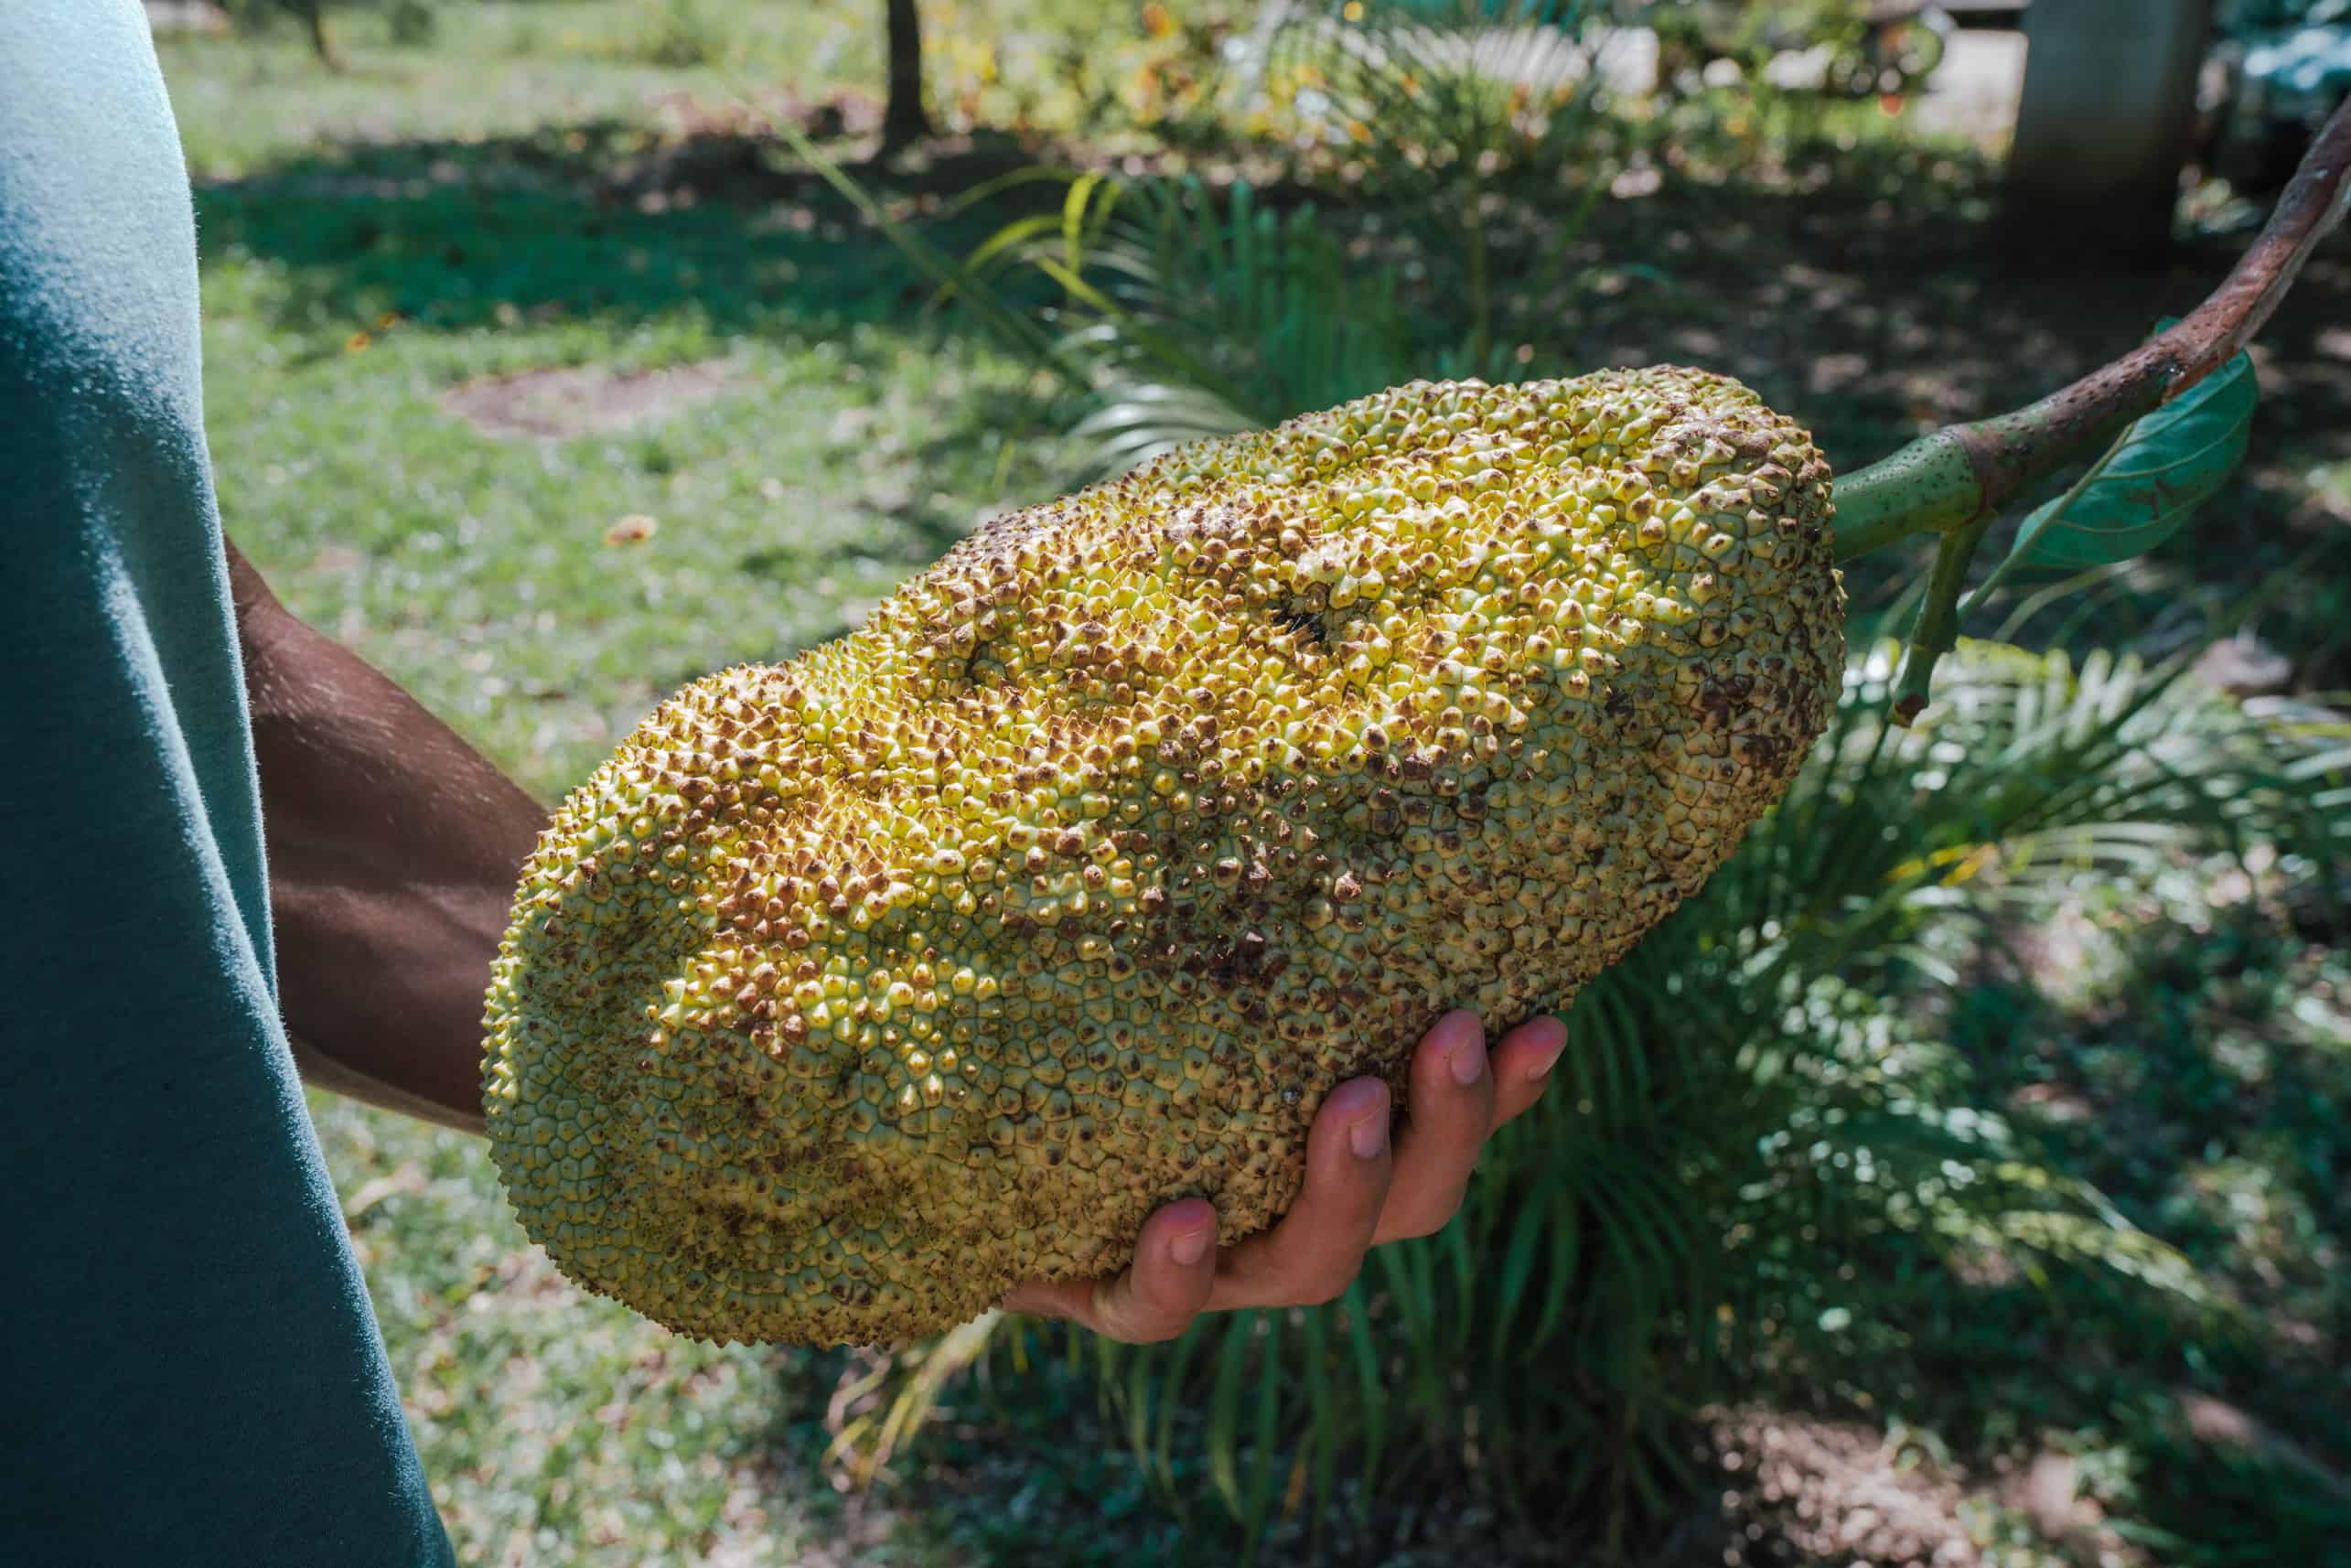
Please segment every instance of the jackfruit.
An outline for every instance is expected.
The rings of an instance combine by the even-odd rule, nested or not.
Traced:
[[[1805,432],[1727,378],[1662,367],[1514,385],[1412,382],[1276,428],[1186,446],[1133,475],[993,521],[880,606],[861,629],[789,662],[715,672],[664,702],[554,816],[525,868],[488,999],[484,1096],[493,1155],[524,1228],[572,1279],[682,1332],[723,1340],[876,1343],[971,1319],[1023,1279],[1100,1275],[1123,1265],[1147,1214],[1187,1194],[1212,1199],[1227,1242],[1278,1219],[1300,1189],[1308,1122],[1337,1081],[1378,1072],[1401,1094],[1412,1047],[1443,1009],[1470,1005],[1493,1027],[1560,1007],[1702,883],[1783,788],[1820,731],[1842,675],[1842,588],[1831,564],[1828,466]]]

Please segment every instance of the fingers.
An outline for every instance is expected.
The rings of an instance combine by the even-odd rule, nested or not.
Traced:
[[[1397,1148],[1394,1175],[1375,1236],[1375,1244],[1433,1233],[1447,1222],[1457,1209],[1472,1171],[1493,1124],[1496,1093],[1481,1026],[1475,1013],[1460,1009],[1444,1015],[1424,1037],[1412,1063],[1410,1117]]]
[[[1447,1223],[1458,1209],[1471,1175],[1492,1131],[1524,1112],[1538,1098],[1566,1039],[1565,1026],[1552,1016],[1533,1019],[1513,1029],[1488,1053],[1476,1015],[1461,1009],[1445,1015],[1423,1039],[1412,1064],[1411,1117],[1398,1146],[1395,1174],[1374,1244],[1433,1233]]]
[[[1208,1306],[1217,1273],[1216,1212],[1207,1200],[1195,1198],[1177,1201],[1156,1211],[1143,1225],[1133,1262],[1117,1276],[1102,1281],[1033,1282],[1016,1288],[1003,1303],[1007,1310],[1076,1319],[1108,1337],[1131,1343],[1150,1343],[1176,1337]]]
[[[1389,1136],[1391,1103],[1384,1082],[1360,1078],[1341,1085],[1328,1096],[1310,1129],[1304,1188],[1288,1213],[1274,1228],[1247,1240],[1228,1252],[1209,1302],[1210,1310],[1264,1305],[1315,1305],[1337,1298],[1351,1283],[1374,1236],[1390,1186],[1393,1163]]]
[[[1539,1098],[1567,1041],[1565,1026],[1550,1015],[1526,1021],[1488,1049],[1476,1015],[1460,1009],[1442,1016],[1416,1050],[1411,1072],[1411,1125],[1391,1151],[1390,1095],[1379,1079],[1351,1079],[1330,1093],[1309,1132],[1306,1182],[1297,1201],[1281,1223],[1218,1256],[1217,1216],[1207,1200],[1186,1199],[1160,1209],[1145,1223],[1132,1266],[1103,1281],[1031,1282],[1005,1297],[1005,1309],[1069,1318],[1116,1339],[1141,1344],[1176,1337],[1203,1310],[1319,1304],[1345,1293],[1370,1245],[1434,1232],[1456,1212],[1476,1163],[1491,1131],[1524,1112]]]
[[[1504,1125],[1529,1109],[1540,1095],[1567,1042],[1566,1024],[1555,1016],[1543,1015],[1527,1021],[1509,1031],[1491,1051],[1491,1071],[1497,1090],[1493,1126]]]
[[[1145,1223],[1134,1263],[1093,1294],[1094,1328],[1111,1337],[1133,1343],[1148,1343],[1176,1337],[1208,1304],[1217,1272],[1215,1209],[1206,1199],[1182,1199],[1159,1210]]]

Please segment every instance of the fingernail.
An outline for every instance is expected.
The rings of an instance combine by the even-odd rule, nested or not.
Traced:
[[[1189,1266],[1197,1263],[1206,1253],[1211,1240],[1209,1227],[1202,1226],[1190,1230],[1181,1232],[1172,1239],[1168,1247],[1169,1255],[1177,1265]]]
[[[1563,1053],[1566,1041],[1563,1031],[1560,1042],[1539,1056],[1528,1075],[1530,1080],[1540,1081],[1548,1077]]]
[[[1386,1096],[1382,1092],[1377,1108],[1352,1122],[1347,1130],[1350,1146],[1358,1158],[1369,1159],[1378,1157],[1386,1147],[1389,1134],[1389,1118]]]
[[[1448,1056],[1448,1064],[1453,1079],[1458,1085],[1465,1088],[1476,1084],[1486,1070],[1487,1056],[1481,1043],[1472,1040],[1456,1047]]]

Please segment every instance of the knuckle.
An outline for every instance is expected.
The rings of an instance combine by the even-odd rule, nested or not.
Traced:
[[[1166,1302],[1137,1300],[1133,1294],[1122,1294],[1113,1302],[1098,1301],[1098,1329],[1115,1340],[1136,1345],[1159,1343],[1178,1337],[1188,1326],[1196,1312],[1187,1305]]]
[[[1120,1325],[1111,1331],[1111,1337],[1129,1344],[1143,1345],[1163,1343],[1179,1337],[1188,1326],[1188,1319],[1171,1319],[1155,1316]]]
[[[1416,1237],[1429,1236],[1443,1230],[1457,1214],[1465,1195],[1465,1187],[1458,1187],[1433,1200],[1416,1206],[1409,1211],[1404,1223],[1408,1234]]]
[[[1315,1306],[1329,1305],[1346,1294],[1355,1279],[1355,1271],[1350,1269],[1343,1273],[1335,1272],[1312,1278],[1304,1282],[1299,1294],[1298,1305]]]

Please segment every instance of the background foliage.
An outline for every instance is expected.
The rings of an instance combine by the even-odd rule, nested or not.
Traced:
[[[1894,1562],[1946,1529],[1981,1563],[2328,1563],[2343,1556],[2351,973],[2337,946],[2351,738],[2327,693],[2345,687],[2346,267],[2326,253],[2270,334],[2248,467],[2152,558],[1994,590],[1959,662],[1921,733],[1880,725],[1889,619],[1916,563],[1868,561],[1852,575],[1855,664],[1834,736],[1730,868],[1576,1006],[1558,1087],[1495,1151],[1447,1233],[1387,1251],[1331,1309],[1219,1319],[1173,1348],[1128,1353],[1006,1319],[892,1359],[696,1347],[571,1290],[520,1239],[476,1145],[321,1096],[314,1103],[435,1488],[466,1560],[517,1563],[1231,1561],[1592,1560]],[[322,71],[299,27],[162,40],[202,209],[211,436],[230,527],[296,609],[390,671],[544,796],[580,778],[660,695],[722,662],[783,656],[836,633],[980,518],[1200,432],[1262,423],[1417,374],[1530,375],[1676,358],[1741,374],[1850,467],[1937,421],[2011,405],[2131,341],[2226,265],[2228,237],[2194,238],[2173,277],[2035,285],[1970,248],[1987,166],[1870,102],[1692,70],[1648,91],[1607,75],[1622,8],[1507,4],[1381,7],[927,6],[938,143],[890,165],[869,160],[881,80],[879,7],[447,0],[422,31],[382,6],[332,12],[342,71]],[[765,134],[777,114],[811,127],[900,230],[968,269],[950,290]],[[2212,639],[2287,667],[2239,702],[2184,671]],[[1824,1543],[1800,1504],[1884,1529]]]

